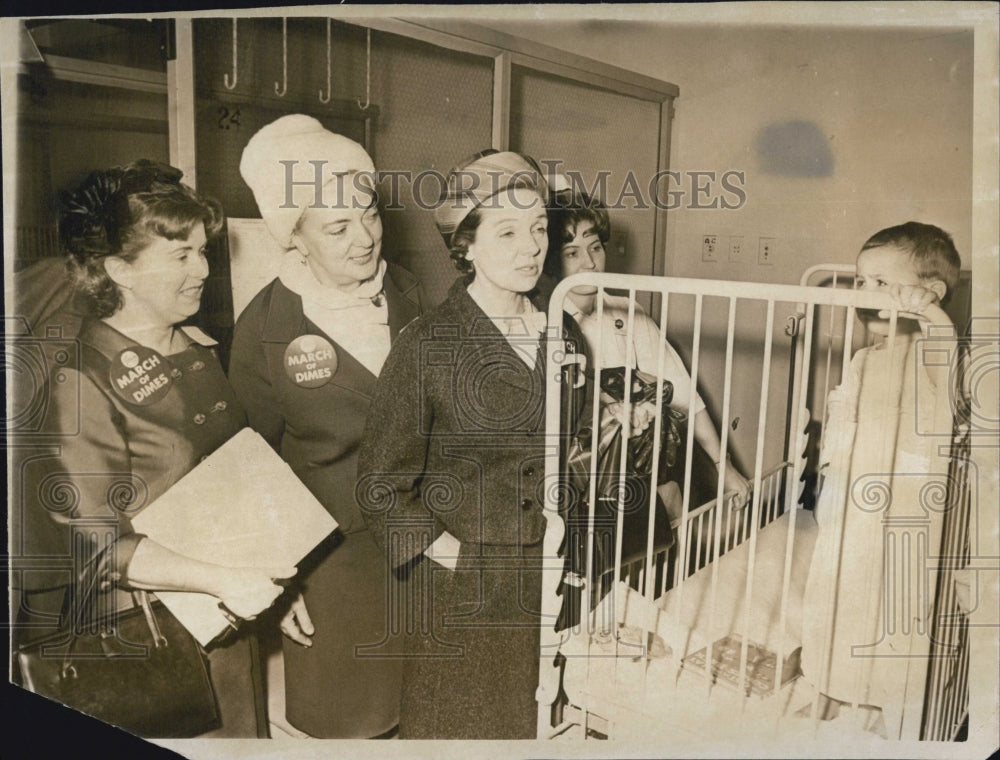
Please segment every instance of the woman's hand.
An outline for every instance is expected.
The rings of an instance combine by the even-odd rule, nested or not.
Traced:
[[[636,404],[627,405],[623,402],[613,401],[605,405],[605,413],[618,420],[623,428],[628,422],[630,438],[636,436],[644,432],[655,418],[656,412],[656,406],[651,402],[643,402]]]
[[[297,571],[295,567],[283,567],[266,569],[256,568],[240,568],[218,567],[210,582],[209,593],[219,598],[230,612],[240,618],[250,620],[272,605],[277,598],[284,592],[284,588],[273,581],[293,577]]]
[[[316,632],[310,617],[302,595],[298,592],[280,623],[280,629],[284,635],[299,644],[306,647],[312,647],[311,636]]]
[[[268,568],[230,567],[196,560],[173,552],[147,537],[143,537],[139,542],[127,567],[127,587],[157,591],[189,591],[209,594],[218,598],[233,615],[246,619],[251,619],[270,606],[285,590],[273,580],[292,578],[297,572],[295,566]]]
[[[748,504],[752,488],[750,482],[727,460],[725,464],[724,483],[724,489],[726,493],[732,493],[729,502],[730,509],[742,509]]]

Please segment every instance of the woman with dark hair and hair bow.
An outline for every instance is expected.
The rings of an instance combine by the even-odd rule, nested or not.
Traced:
[[[532,159],[516,153],[488,151],[454,169],[448,177],[448,192],[435,212],[436,224],[460,273],[443,304],[405,328],[392,348],[375,391],[359,457],[358,497],[371,531],[397,572],[408,574],[409,605],[400,605],[413,632],[407,640],[400,722],[400,738],[459,739],[520,739],[536,737],[542,554],[545,438],[545,306],[535,291],[547,245],[546,183]],[[566,352],[583,342],[571,319],[563,323]]]
[[[222,228],[222,209],[181,183],[179,169],[142,159],[125,167],[94,172],[64,199],[60,230],[74,284],[90,308],[78,332],[79,358],[55,369],[49,381],[49,431],[58,436],[58,454],[44,466],[36,509],[26,516],[25,540],[40,553],[72,557],[73,564],[97,567],[102,609],[123,609],[133,603],[127,590],[192,591],[213,595],[236,617],[250,619],[271,605],[284,589],[273,580],[294,575],[295,568],[264,569],[220,566],[183,556],[134,531],[130,520],[245,425],[245,417],[221,369],[212,339],[198,329],[180,325],[197,312],[208,271],[204,246]],[[255,639],[251,629],[209,645],[207,656],[221,722],[204,736],[261,737],[267,732]],[[65,575],[55,571],[28,574],[22,611],[23,634],[60,611],[69,590]],[[98,536],[111,535],[107,546]]]

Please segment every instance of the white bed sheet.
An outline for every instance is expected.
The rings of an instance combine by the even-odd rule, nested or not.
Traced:
[[[620,582],[598,607],[596,620],[616,621],[593,636],[584,631],[569,634],[560,649],[567,659],[563,685],[573,704],[580,704],[579,698],[589,693],[587,701],[596,708],[598,703],[642,705],[649,700],[658,701],[656,681],[662,678],[674,679],[679,659],[731,634],[741,635],[748,629],[750,641],[777,653],[780,644],[785,659],[801,642],[803,594],[816,534],[816,523],[810,511],[796,510],[784,642],[780,641],[780,606],[790,515],[784,514],[758,532],[749,619],[743,614],[750,546],[749,540],[722,556],[717,562],[714,620],[710,613],[712,564],[685,579],[681,589],[672,589],[654,603]]]
[[[745,614],[744,606],[751,544],[749,539],[725,554],[715,564],[718,569],[715,589],[714,618],[711,613],[711,597],[713,566],[709,565],[684,580],[680,587],[672,589],[656,602],[661,611],[656,630],[674,652],[691,653],[729,634],[748,634],[750,641],[776,652],[780,642],[780,604],[791,513],[785,513],[760,530],[757,535],[749,618]],[[789,587],[787,597],[784,654],[801,645],[803,596],[815,540],[817,526],[811,511],[796,509]]]

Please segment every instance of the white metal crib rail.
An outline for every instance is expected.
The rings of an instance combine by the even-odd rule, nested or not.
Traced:
[[[687,562],[681,555],[678,543],[655,553],[654,566],[658,576],[654,598],[658,598],[673,586],[671,582],[681,574],[690,575],[706,567],[718,557],[748,540],[751,529],[751,511],[745,507],[730,507],[713,500],[690,510],[683,527],[686,532],[685,545],[688,549]],[[794,486],[789,480],[792,470],[791,462],[785,461],[765,472],[762,479],[763,495],[761,502],[764,506],[759,519],[759,528],[769,524],[784,512],[783,494]],[[639,559],[623,565],[619,579],[630,587],[637,590],[643,588],[647,569],[645,560]],[[721,532],[721,543],[691,545],[697,536],[714,535]],[[682,528],[682,519],[676,517],[669,523],[676,536]]]
[[[670,591],[679,626],[686,581],[698,572],[711,632],[717,631],[716,610],[721,560],[738,546],[746,555],[741,611],[743,630],[749,631],[760,532],[783,516],[788,531],[779,541],[785,552],[780,574],[773,694],[788,690],[782,667],[792,652],[786,633],[796,536],[796,520],[812,520],[810,513],[798,508],[809,422],[810,372],[814,362],[831,360],[814,356],[814,323],[819,307],[841,310],[839,350],[853,346],[856,309],[889,310],[889,341],[896,337],[898,316],[885,295],[835,288],[590,273],[569,277],[556,287],[550,300],[549,325],[559,325],[569,290],[583,285],[597,286],[596,323],[605,329],[603,313],[605,289],[628,292],[627,318],[615,326],[626,331],[625,389],[631,388],[636,318],[646,319],[635,303],[638,295],[650,294],[660,299],[658,373],[650,482],[656,484],[664,412],[662,406],[664,345],[671,299],[692,303],[689,420],[694,421],[696,389],[706,378],[699,378],[706,299],[712,299],[714,325],[725,321],[725,362],[721,388],[713,387],[720,409],[720,462],[731,449],[729,427],[733,396],[737,307],[749,302],[765,312],[756,346],[762,360],[759,378],[740,374],[741,382],[760,384],[756,444],[745,460],[752,461],[752,497],[745,509],[735,511],[726,506],[723,467],[718,468],[715,500],[701,505],[690,505],[691,466],[685,469],[681,515],[672,522],[677,542],[668,552],[654,550],[655,488],[650,488],[645,557],[629,564],[621,560],[627,446],[621,446],[613,576],[648,603],[652,621],[667,613],[654,611]],[[574,636],[593,637],[597,625],[587,601],[577,627],[556,631],[566,567],[560,552],[566,533],[562,463],[567,439],[561,425],[561,384],[566,381],[562,368],[579,360],[570,355],[561,335],[553,330],[548,337],[547,407],[546,417],[548,440],[560,442],[549,447],[546,466],[544,566],[542,588],[541,666],[538,692],[540,737],[563,735],[577,721],[587,737],[589,716],[600,715],[600,708],[589,704],[598,687],[589,685],[570,695],[565,715],[562,710],[560,654]],[[942,687],[928,682],[928,641],[913,634],[903,716],[888,727],[889,738],[917,738],[924,705],[934,700],[925,691]],[[590,457],[585,572],[573,582],[581,586],[584,600],[599,581],[594,572],[595,510],[598,456]],[[740,642],[735,694],[749,695],[748,668],[753,643],[746,634]],[[674,730],[746,730],[743,709],[726,725],[673,725],[665,713],[656,725]],[[788,409],[782,427],[769,422],[768,406],[773,384],[775,392],[787,387]],[[715,638],[704,653],[704,696],[710,705],[715,693]],[[874,472],[887,473],[891,485],[896,433],[886,431],[882,462],[872,462]],[[829,657],[826,673],[821,673],[806,707],[815,730],[820,730],[815,690],[823,691],[829,677]],[[789,698],[771,700],[774,732],[787,727]],[[605,361],[602,338],[598,338],[586,375],[598,379]],[[601,411],[600,393],[594,392],[583,422],[598,430]],[[764,461],[768,440],[784,441],[784,458],[774,466]],[[774,346],[782,331],[775,329],[783,317],[797,327],[785,333],[796,339],[794,345]],[[792,372],[776,372],[773,361],[776,350],[788,351]],[[886,408],[899,408],[901,389],[890,384],[884,389]],[[686,461],[691,462],[695,425],[688,424],[685,445]],[[838,373],[842,383],[849,372],[849,355],[840,357]],[[613,734],[615,718],[605,714],[601,734]],[[837,568],[843,551],[842,523],[837,538]],[[927,568],[932,594],[937,582],[936,567]],[[828,620],[836,616],[836,592],[829,601]],[[627,441],[629,422],[625,414],[622,436]],[[683,667],[677,656],[674,683]],[[716,347],[724,337],[714,334]]]
[[[969,435],[967,430],[958,432],[949,475],[954,487],[948,496],[950,508],[945,519],[941,556],[941,571],[939,575],[933,622],[931,655],[921,739],[937,741],[956,741],[967,727],[969,704],[969,629],[967,613],[958,601],[954,580],[955,572],[968,567],[970,551],[971,488],[969,482]]]

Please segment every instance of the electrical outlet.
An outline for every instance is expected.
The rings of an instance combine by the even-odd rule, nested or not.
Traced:
[[[729,240],[729,262],[738,262],[743,260],[744,238],[743,236],[731,236]]]
[[[718,239],[717,235],[711,235],[707,234],[702,236],[702,260],[705,262],[718,262]]]
[[[776,250],[776,238],[766,237],[759,238],[758,257],[758,265],[770,265],[774,263],[774,258]]]

